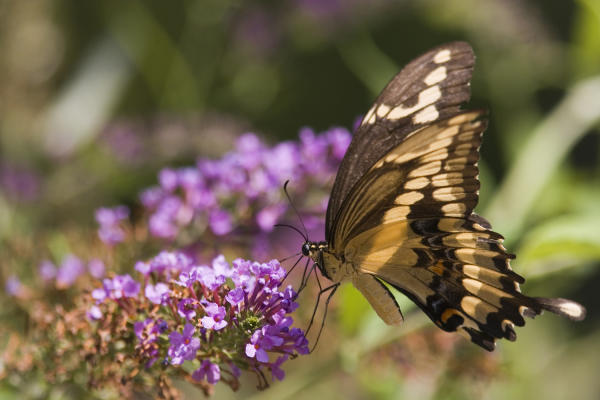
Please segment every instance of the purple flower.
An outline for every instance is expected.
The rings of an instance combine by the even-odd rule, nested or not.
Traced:
[[[185,227],[206,227],[217,236],[238,235],[249,235],[254,238],[260,233],[270,234],[275,223],[284,220],[289,205],[281,195],[281,187],[286,180],[291,179],[300,192],[310,185],[323,193],[324,197],[351,139],[350,133],[344,128],[335,127],[319,134],[308,128],[304,128],[299,132],[300,142],[289,141],[270,147],[254,134],[248,133],[238,139],[235,150],[216,160],[199,159],[195,166],[176,169],[165,169],[159,173],[160,186],[144,191],[140,197],[147,210],[149,230],[153,236],[169,240],[177,238]],[[260,254],[272,254],[272,248],[279,248],[278,243],[294,243],[282,235],[262,237],[263,247]],[[311,197],[310,206],[302,202],[309,197],[300,195],[299,204],[311,214],[325,213],[324,201]],[[323,216],[313,215],[312,221],[320,221],[312,228],[323,231]],[[308,220],[311,215],[303,216]]]
[[[179,272],[188,270],[192,265],[192,260],[184,254],[179,252],[170,252],[164,251],[160,253],[150,261],[150,268],[151,272],[162,273],[166,271],[174,271]]]
[[[104,225],[108,226],[110,225],[114,225],[125,219],[129,217],[129,211],[127,207],[121,205],[113,208],[109,208],[103,207],[96,210],[95,216],[96,220],[100,225]]]
[[[159,351],[159,346],[157,342],[160,334],[166,330],[167,325],[165,321],[161,319],[155,320],[151,318],[148,318],[143,321],[138,321],[134,323],[134,331],[139,343],[137,349],[147,361],[146,367],[150,367],[155,362],[158,357]]]
[[[8,295],[13,296],[18,296],[21,292],[23,288],[23,286],[19,279],[15,276],[11,276],[6,280],[5,285],[5,290]]]
[[[92,298],[95,299],[97,304],[101,303],[106,299],[107,295],[107,293],[105,289],[103,288],[96,288],[98,289],[94,289],[91,294]]]
[[[152,303],[157,304],[165,304],[169,296],[170,291],[169,287],[165,284],[160,282],[155,285],[147,284],[145,290],[145,295]]]
[[[186,287],[190,289],[193,287],[194,283],[200,281],[199,274],[201,273],[201,269],[206,267],[192,267],[189,271],[185,271],[180,274],[178,280],[175,281],[176,284],[180,286]]]
[[[178,184],[178,176],[176,170],[166,168],[159,172],[159,181],[161,186],[165,191],[169,192],[173,192],[176,188]]]
[[[95,216],[96,220],[100,226],[98,230],[98,235],[103,242],[109,245],[113,245],[122,242],[125,236],[125,232],[119,225],[123,220],[127,219],[129,215],[129,209],[125,206],[119,206],[112,208],[99,208],[96,212]]]
[[[229,366],[231,370],[232,375],[237,378],[238,378],[241,376],[241,372],[240,368],[236,365],[232,363],[229,363]]]
[[[229,323],[224,319],[226,314],[225,307],[219,306],[215,303],[210,303],[204,307],[207,315],[201,319],[203,328],[212,329],[216,331],[222,329]]]
[[[105,268],[104,264],[101,260],[97,259],[93,259],[88,262],[88,269],[91,275],[95,278],[100,279],[104,277],[105,275]]]
[[[208,360],[203,360],[201,366],[196,370],[192,374],[192,378],[197,381],[201,381],[205,379],[211,384],[217,383],[220,379],[220,369],[218,365],[213,363]]]
[[[135,264],[134,269],[139,272],[144,276],[146,276],[150,274],[151,270],[150,264],[142,261],[137,261]]]
[[[140,290],[140,283],[134,280],[130,275],[126,274],[127,275],[118,275],[111,279],[104,279],[103,284],[104,289],[107,297],[113,299],[117,299],[137,296]],[[91,294],[95,299],[94,295],[95,291]]]
[[[233,273],[231,277],[236,287],[241,287],[249,292],[255,287],[256,278],[250,271],[251,262],[246,260],[241,259],[237,259],[232,262],[235,273]]]
[[[190,298],[185,298],[181,300],[180,300],[178,304],[178,314],[182,317],[186,318],[186,319],[191,321],[196,315],[196,311],[195,310],[196,304],[194,300]]]
[[[69,253],[64,259],[60,267],[57,272],[56,280],[59,287],[68,287],[72,285],[75,281],[84,271],[84,266],[82,261],[77,257]]]
[[[346,128],[337,127],[329,130],[326,135],[327,138],[330,143],[332,155],[337,159],[341,161],[346,152],[349,145],[351,141],[352,137]]]
[[[144,149],[141,132],[129,123],[121,122],[110,127],[104,132],[103,137],[104,140],[115,157],[121,162],[130,165],[134,165],[142,161],[147,153]]]
[[[232,290],[225,296],[226,301],[230,303],[233,306],[235,306],[244,300],[244,290],[241,288],[237,288]]]
[[[39,196],[40,188],[40,178],[35,172],[23,167],[4,163],[0,165],[0,186],[4,194],[13,201],[33,201]]]
[[[164,193],[161,187],[153,187],[145,190],[140,194],[140,200],[144,207],[151,209],[157,207],[160,203],[164,197]]]
[[[55,266],[52,262],[48,260],[43,260],[40,264],[38,268],[38,271],[43,281],[47,282],[55,278],[57,273],[57,270]]]
[[[285,376],[285,373],[280,367],[282,363],[288,360],[289,356],[288,355],[284,355],[279,357],[278,357],[276,361],[270,365],[270,367],[273,377],[279,380],[283,380]]]
[[[196,356],[196,354],[201,344],[199,338],[193,337],[195,330],[194,326],[188,323],[186,323],[182,333],[176,332],[172,332],[169,334],[170,346],[168,350],[168,355],[171,359],[171,365],[181,365],[186,360],[193,360]]]
[[[259,211],[256,217],[257,224],[263,231],[267,232],[271,232],[274,228],[274,226],[277,222],[281,216],[285,212],[286,208],[283,204],[278,204],[272,206],[266,207]]]
[[[212,268],[215,274],[215,275],[220,276],[229,277],[231,274],[231,269],[224,256],[222,255],[218,255],[220,256],[215,257],[212,262]]]
[[[102,312],[99,307],[98,307],[94,305],[86,312],[86,315],[89,320],[95,321],[101,319],[103,315]]]
[[[143,321],[138,321],[134,323],[134,332],[136,336],[139,340],[147,340],[149,339],[153,341],[157,340],[159,334],[165,331],[166,327],[165,321],[161,319],[155,320],[151,318],[148,318]]]
[[[265,363],[269,361],[269,357],[266,349],[262,347],[261,338],[261,331],[259,330],[252,335],[251,342],[246,345],[245,352],[246,355],[251,358],[256,358],[260,362]]]
[[[210,214],[209,219],[209,224],[213,232],[217,235],[224,235],[229,233],[232,229],[232,223],[231,216],[226,211],[222,210],[215,210]]]
[[[296,298],[296,294],[291,285],[288,285],[285,290],[281,294],[282,298],[281,303],[282,309],[284,309],[286,313],[291,313],[297,309],[299,305],[294,301]]]
[[[215,274],[214,270],[213,270],[208,267],[198,267],[198,273],[199,279],[203,286],[207,287],[210,291],[215,290],[224,284],[226,280],[226,276]]]

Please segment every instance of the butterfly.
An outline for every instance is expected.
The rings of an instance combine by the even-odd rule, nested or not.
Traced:
[[[388,287],[397,289],[417,304],[437,326],[446,331],[460,333],[489,352],[493,350],[497,339],[516,340],[515,326],[524,326],[526,317],[533,317],[545,310],[575,320],[583,320],[586,312],[583,306],[568,299],[529,297],[521,293],[519,285],[525,280],[511,269],[510,260],[514,258],[503,245],[503,237],[492,230],[489,222],[473,212],[478,200],[478,163],[482,134],[486,127],[485,112],[460,110],[460,104],[470,99],[470,84],[475,58],[471,46],[464,42],[452,42],[430,50],[411,62],[389,82],[365,116],[355,133],[336,176],[326,214],[325,242],[305,241],[301,250],[333,285],[321,291],[330,290],[329,300],[341,282],[349,280],[365,297],[378,315],[386,324],[397,325],[403,321],[403,314]]]

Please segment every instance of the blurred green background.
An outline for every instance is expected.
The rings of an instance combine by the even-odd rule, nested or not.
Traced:
[[[523,287],[528,294],[573,298],[588,307],[588,319],[576,324],[547,314],[519,330],[517,343],[501,343],[492,355],[438,330],[405,299],[400,299],[407,322],[400,330],[384,326],[354,289],[347,285],[335,298],[318,351],[287,364],[287,378],[265,392],[255,392],[250,378],[238,393],[217,385],[216,398],[255,398],[502,399],[600,399],[600,295],[600,2],[595,0],[566,1],[470,0],[444,1],[359,0],[199,1],[5,1],[0,1],[0,231],[3,280],[12,271],[36,268],[36,245],[74,230],[94,233],[93,211],[101,205],[135,204],[139,190],[156,183],[156,172],[166,166],[192,164],[197,156],[218,156],[230,149],[236,135],[253,130],[271,142],[296,138],[299,127],[308,126],[321,130],[337,124],[350,128],[386,83],[407,62],[432,47],[455,39],[471,42],[477,56],[470,108],[489,108],[490,126],[484,137],[481,167],[482,194],[478,212],[489,219],[518,257],[512,267],[529,280]],[[182,384],[190,398],[201,395]],[[22,398],[3,391],[0,398]]]

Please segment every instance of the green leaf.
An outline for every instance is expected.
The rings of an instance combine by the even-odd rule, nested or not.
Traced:
[[[544,274],[559,269],[580,265],[587,262],[600,260],[600,213],[596,214],[587,214],[571,215],[555,218],[536,227],[528,233],[518,253],[519,257],[519,264],[524,266],[528,275]]]

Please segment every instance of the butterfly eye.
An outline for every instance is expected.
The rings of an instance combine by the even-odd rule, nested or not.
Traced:
[[[310,252],[310,244],[307,242],[303,244],[302,249],[302,254],[307,257],[309,256]]]

